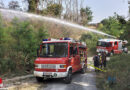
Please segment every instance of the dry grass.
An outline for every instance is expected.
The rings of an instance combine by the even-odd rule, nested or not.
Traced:
[[[32,20],[31,22],[33,22],[33,23],[36,27],[39,26],[44,25],[48,31],[48,32],[50,36],[50,38],[56,38],[69,37],[73,38],[77,40],[79,40],[81,36],[83,33],[87,33],[87,31],[82,30],[75,28],[60,24],[50,22],[44,21],[40,21],[40,25],[38,20],[38,23],[36,20],[34,23]]]

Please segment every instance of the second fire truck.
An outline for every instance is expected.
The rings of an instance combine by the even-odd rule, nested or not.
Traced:
[[[115,54],[119,54],[123,52],[126,52],[127,54],[128,51],[126,47],[125,48],[125,44],[129,43],[126,41],[124,41],[116,39],[100,39],[99,41],[98,39],[97,46],[97,52],[106,52],[106,54],[110,55],[108,56]]]

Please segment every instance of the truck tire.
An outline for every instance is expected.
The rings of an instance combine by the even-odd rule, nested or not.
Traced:
[[[69,70],[67,75],[68,76],[64,78],[64,82],[67,84],[70,84],[72,80],[72,70]]]
[[[86,67],[85,64],[81,70],[81,73],[84,74],[86,73]]]
[[[43,78],[41,77],[36,77],[37,82],[42,82],[43,80]]]

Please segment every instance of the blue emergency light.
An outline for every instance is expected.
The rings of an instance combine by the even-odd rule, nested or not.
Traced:
[[[48,41],[48,39],[43,39],[43,41]]]
[[[65,40],[71,40],[71,39],[66,37],[66,38],[63,39]]]

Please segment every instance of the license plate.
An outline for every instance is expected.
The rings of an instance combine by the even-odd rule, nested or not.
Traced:
[[[52,73],[50,72],[43,72],[43,75],[52,75]]]

